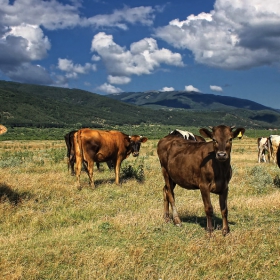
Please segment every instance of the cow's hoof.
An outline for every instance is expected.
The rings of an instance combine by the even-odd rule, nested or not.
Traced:
[[[169,214],[164,214],[164,219],[166,223],[169,223],[171,220],[169,216]]]
[[[82,188],[79,184],[79,186],[77,186],[77,188],[79,191],[83,189]]]
[[[179,217],[175,217],[173,218],[174,224],[175,225],[179,227],[183,226],[182,225],[182,223]]]
[[[222,235],[225,236],[229,234],[230,232],[230,230],[228,229],[223,229],[222,231]]]

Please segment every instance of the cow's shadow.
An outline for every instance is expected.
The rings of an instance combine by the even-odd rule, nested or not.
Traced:
[[[206,229],[207,225],[207,220],[206,216],[192,216],[184,215],[186,216],[181,216],[180,218],[183,223],[186,223],[197,224],[201,227],[205,229]],[[214,229],[221,229],[222,227],[222,220],[221,218],[214,215],[213,216],[212,221]],[[235,222],[232,222],[228,221],[229,225],[235,225]]]
[[[8,185],[4,183],[0,183],[0,203],[7,201],[11,204],[14,205],[18,205],[22,200],[23,199],[30,196],[28,193],[20,193],[14,190]]]

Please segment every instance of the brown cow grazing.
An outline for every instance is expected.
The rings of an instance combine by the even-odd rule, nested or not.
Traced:
[[[3,134],[7,132],[7,128],[3,125],[0,125],[0,135]]]
[[[245,128],[237,128],[234,132],[232,127],[221,125],[211,128],[212,132],[205,128],[200,129],[200,134],[204,137],[212,138],[213,142],[203,142],[187,141],[181,138],[168,136],[164,137],[158,142],[157,151],[160,162],[165,183],[163,190],[164,200],[164,216],[166,221],[169,221],[169,204],[171,205],[173,216],[173,220],[176,225],[181,225],[181,221],[178,215],[177,209],[175,205],[174,189],[177,184],[186,189],[199,189],[201,193],[207,219],[207,229],[211,233],[213,229],[212,223],[213,209],[210,198],[210,193],[214,193],[219,195],[219,200],[223,223],[222,233],[225,235],[229,232],[229,227],[227,218],[228,212],[227,206],[228,184],[231,178],[232,171],[230,161],[230,156],[233,138],[237,137],[240,131],[244,134]]]
[[[82,129],[77,132],[74,137],[78,141],[74,141],[75,150],[76,156],[76,173],[78,184],[78,188],[81,189],[80,181],[81,165],[84,160],[86,168],[89,178],[89,182],[92,187],[94,187],[93,174],[93,168],[94,162],[103,162],[112,161],[114,165],[115,171],[115,183],[119,185],[120,179],[120,167],[123,160],[128,157],[131,153],[135,157],[139,155],[141,143],[147,142],[148,138],[137,135],[130,136],[118,131],[109,131],[85,129]]]
[[[78,130],[73,130],[65,135],[64,138],[66,143],[67,149],[67,154],[68,172],[70,168],[71,170],[71,175],[74,176],[75,176],[75,172],[74,167],[76,160],[75,156],[74,143],[74,135],[77,131]],[[106,162],[109,169],[111,170],[115,167],[114,166],[112,161],[107,161],[109,162]],[[100,165],[97,161],[96,163],[97,169],[100,170]]]

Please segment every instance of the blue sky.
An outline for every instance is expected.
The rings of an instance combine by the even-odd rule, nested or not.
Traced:
[[[273,108],[280,108],[280,0],[265,1],[257,0],[177,0],[168,2],[159,0],[126,0],[122,1],[108,0],[53,0],[49,1],[37,0],[0,0],[0,79],[20,82],[82,89],[100,94],[117,94],[121,92],[143,92],[151,90],[169,91],[173,90],[202,92],[248,99]]]

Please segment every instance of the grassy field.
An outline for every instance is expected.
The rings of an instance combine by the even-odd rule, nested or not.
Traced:
[[[96,189],[89,188],[87,175],[83,172],[81,178],[83,189],[79,192],[76,187],[76,179],[68,174],[66,163],[66,148],[63,141],[0,141],[0,279],[160,279],[164,280],[197,279],[279,279],[280,271],[280,170],[274,163],[257,163],[257,146],[255,138],[245,137],[241,140],[234,140],[232,154],[233,177],[231,181],[228,202],[231,233],[224,238],[218,227],[222,224],[217,195],[211,196],[215,214],[214,221],[216,229],[210,238],[205,229],[206,221],[203,205],[199,191],[188,191],[177,186],[175,190],[176,204],[183,223],[182,227],[176,227],[171,223],[165,223],[163,217],[163,180],[156,152],[157,140],[149,140],[142,146],[139,159],[130,157],[122,163],[122,185],[114,185],[114,173],[103,163],[101,172],[95,171]]]

